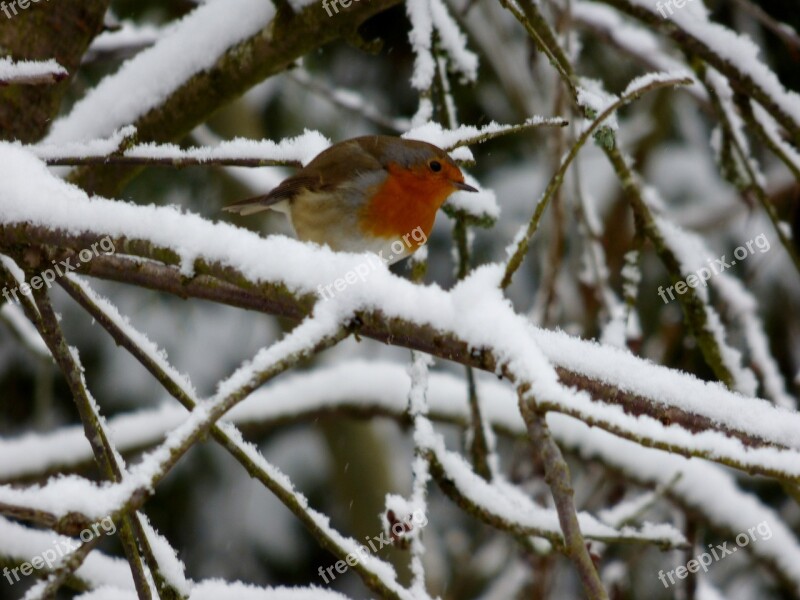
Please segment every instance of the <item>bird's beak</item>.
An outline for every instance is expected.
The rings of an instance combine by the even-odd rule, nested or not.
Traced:
[[[462,181],[452,181],[453,186],[458,189],[463,191],[474,192],[478,192],[478,189]]]

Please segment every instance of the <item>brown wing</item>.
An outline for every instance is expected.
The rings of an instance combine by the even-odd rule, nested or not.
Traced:
[[[384,165],[380,161],[376,152],[366,141],[379,136],[367,136],[360,138],[355,138],[341,142],[332,146],[315,157],[298,175],[302,173],[318,178],[318,185],[313,190],[333,189],[355,180],[359,174],[383,169]]]
[[[354,138],[334,145],[321,153],[295,175],[288,178],[267,194],[251,198],[226,206],[223,210],[243,215],[257,213],[285,200],[290,201],[303,191],[322,191],[335,189],[344,183],[352,181],[361,173],[382,169],[383,166],[369,147],[365,148],[362,144],[363,138]]]

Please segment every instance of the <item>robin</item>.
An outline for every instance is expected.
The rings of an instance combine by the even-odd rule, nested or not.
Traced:
[[[386,263],[394,263],[411,254],[427,241],[438,210],[452,192],[459,190],[474,192],[479,191],[464,182],[464,175],[444,150],[425,142],[377,135],[353,138],[336,144],[322,152],[296,174],[288,178],[267,194],[235,203],[223,209],[230,212],[247,215],[270,209],[287,214],[299,239],[328,246],[337,251],[386,253]]]

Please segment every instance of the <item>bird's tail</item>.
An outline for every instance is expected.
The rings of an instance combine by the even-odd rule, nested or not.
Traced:
[[[274,207],[274,204],[268,201],[270,197],[267,195],[262,195],[236,202],[230,205],[223,207],[223,210],[229,212],[245,216],[257,213]]]

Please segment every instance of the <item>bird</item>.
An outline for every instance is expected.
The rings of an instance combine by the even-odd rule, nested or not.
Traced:
[[[387,264],[392,264],[410,255],[426,242],[431,232],[437,212],[451,194],[456,191],[478,192],[476,188],[466,183],[462,172],[446,151],[430,143],[385,135],[373,135],[353,138],[336,143],[320,153],[304,167],[266,194],[243,200],[227,206],[223,210],[245,216],[271,209],[287,214],[298,239],[328,246],[335,251],[350,252],[372,252],[380,255]]]

